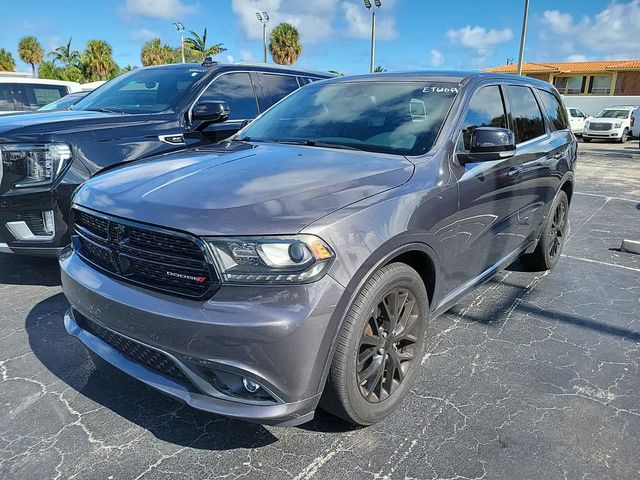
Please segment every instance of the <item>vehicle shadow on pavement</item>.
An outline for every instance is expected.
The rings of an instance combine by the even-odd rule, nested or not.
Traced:
[[[57,259],[31,257],[0,253],[0,284],[25,285],[56,286],[61,284],[60,277],[60,273]]]
[[[270,430],[262,426],[234,420],[194,409],[162,394],[121,372],[89,351],[76,339],[67,333],[63,324],[63,316],[69,305],[63,294],[59,293],[40,302],[28,313],[25,326],[31,349],[39,361],[60,380],[80,394],[76,397],[66,394],[75,410],[84,411],[96,408],[86,404],[85,397],[146,430],[157,438],[177,445],[206,450],[231,450],[241,448],[256,448],[276,443],[279,439]],[[339,432],[352,428],[329,414],[320,413],[314,420],[301,427],[306,430],[328,432]]]

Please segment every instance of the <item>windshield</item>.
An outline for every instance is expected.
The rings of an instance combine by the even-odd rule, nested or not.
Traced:
[[[170,109],[192,84],[206,74],[205,68],[196,67],[190,68],[160,67],[162,68],[147,68],[138,70],[112,80],[74,105],[73,110],[85,110],[108,111],[120,113],[153,113],[160,112]]]
[[[255,141],[297,142],[321,146],[344,146],[368,151],[406,155],[419,155],[431,149],[448,111],[458,91],[457,84],[431,83],[427,81],[419,82],[381,81],[368,82],[344,82],[325,84],[315,84],[302,88],[276,105],[239,134],[238,138]]]
[[[598,114],[596,118],[604,118],[623,119],[627,119],[631,110],[613,109],[605,109]]]

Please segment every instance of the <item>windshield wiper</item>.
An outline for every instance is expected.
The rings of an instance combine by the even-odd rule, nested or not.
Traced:
[[[357,150],[361,151],[362,149],[355,146],[348,145],[339,143],[325,142],[320,141],[313,139],[307,139],[303,140],[282,140],[278,141],[278,143],[309,146],[331,148],[349,150]]]
[[[105,108],[97,108],[93,109],[85,109],[88,111],[93,111],[107,113],[116,113],[122,114],[126,113],[123,111],[119,111],[111,109]]]

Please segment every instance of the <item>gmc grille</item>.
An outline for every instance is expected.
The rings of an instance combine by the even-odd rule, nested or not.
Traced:
[[[212,294],[218,289],[220,282],[214,270],[209,264],[201,247],[194,238],[187,235],[163,230],[87,211],[76,207],[73,211],[74,233],[72,240],[74,247],[80,256],[88,262],[109,274],[125,281],[170,294],[195,298],[201,298]]]
[[[612,125],[611,123],[597,123],[591,122],[589,126],[590,130],[602,131],[606,131],[611,129]]]

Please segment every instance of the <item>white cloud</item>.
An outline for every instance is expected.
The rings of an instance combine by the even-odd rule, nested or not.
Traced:
[[[232,9],[238,19],[239,25],[245,37],[251,40],[258,40],[262,38],[262,28],[256,17],[255,12],[267,12],[270,18],[268,25],[269,30],[274,26],[282,22],[292,23],[299,31],[303,45],[307,43],[324,42],[339,38],[369,38],[371,25],[371,15],[365,8],[361,1],[353,0],[232,0]],[[377,17],[377,38],[381,40],[387,40],[397,37],[394,12],[395,0],[386,0]]]
[[[232,64],[235,63],[235,58],[231,55],[226,55],[226,59],[228,63]]]
[[[152,30],[145,28],[141,28],[131,32],[131,39],[138,42],[144,42],[155,38],[159,38],[160,34]]]
[[[565,60],[567,62],[584,62],[588,60],[588,56],[581,54],[574,54],[566,57]]]
[[[562,44],[566,53],[580,55],[584,55],[584,51],[598,53],[600,57],[609,58],[638,58],[640,54],[640,38],[637,34],[640,23],[640,0],[632,0],[625,3],[613,1],[600,12],[593,16],[585,16],[577,20],[570,14],[556,10],[548,10],[543,13],[542,22],[544,28],[541,33],[541,37],[551,50],[554,45]]]
[[[508,42],[513,38],[513,31],[509,28],[505,28],[500,30],[496,29],[487,30],[486,28],[479,26],[470,26],[468,25],[456,30],[451,29],[447,31],[446,35],[449,40],[455,44],[466,48],[474,50],[482,57],[488,56],[491,52],[494,46],[500,44]]]
[[[444,57],[441,52],[435,49],[431,49],[430,51],[431,57],[430,62],[430,66],[434,67],[438,67],[443,65],[444,63]]]
[[[121,11],[125,15],[155,17],[170,20],[180,20],[184,17],[193,14],[197,12],[200,7],[196,4],[188,4],[181,0],[126,0],[125,4]]]
[[[240,49],[239,52],[240,57],[240,61],[249,62],[255,61],[255,57],[253,53],[253,52],[250,51],[245,49]]]

